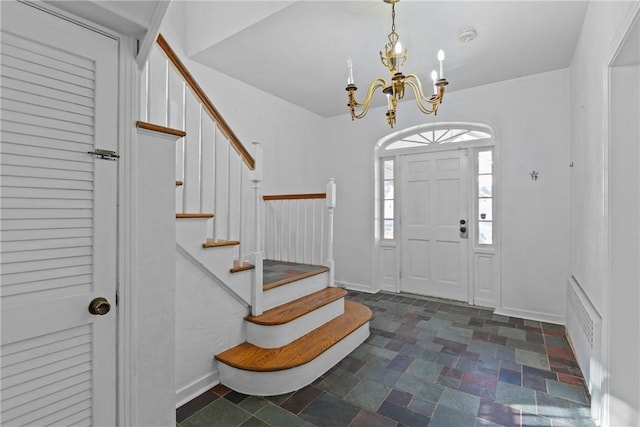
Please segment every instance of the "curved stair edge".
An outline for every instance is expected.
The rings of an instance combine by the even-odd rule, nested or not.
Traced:
[[[304,364],[288,369],[276,371],[267,371],[261,372],[238,369],[219,361],[219,370],[221,383],[238,392],[249,395],[262,396],[268,396],[284,394],[300,389],[310,384],[353,351],[369,337],[369,323],[368,321],[312,360]]]

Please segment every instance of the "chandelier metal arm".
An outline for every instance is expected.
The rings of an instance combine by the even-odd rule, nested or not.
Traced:
[[[371,82],[364,100],[362,102],[358,102],[355,98],[355,92],[358,88],[354,85],[349,85],[345,88],[349,93],[349,101],[348,105],[350,109],[352,120],[363,118],[368,112],[370,108],[373,95],[378,88],[384,89],[387,85],[386,81],[380,77]],[[356,113],[356,108],[363,108],[359,113]]]
[[[427,98],[424,94],[421,83],[417,76],[413,74],[408,74],[405,79],[405,84],[411,88],[414,93],[416,103],[421,111],[426,114],[437,114],[438,105],[441,101],[440,89],[438,90],[438,94],[435,94]],[[424,101],[429,104],[430,108],[423,104]]]

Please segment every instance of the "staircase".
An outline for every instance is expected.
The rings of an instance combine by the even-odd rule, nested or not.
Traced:
[[[263,166],[260,146],[255,142],[253,157],[242,145],[164,38],[160,36],[143,73],[142,117],[147,125],[187,130],[176,150],[176,257],[178,309],[187,311],[183,317],[186,323],[178,326],[177,343],[196,341],[193,334],[200,330],[208,332],[202,335],[202,343],[210,340],[209,333],[216,335],[211,348],[204,349],[182,344],[176,352],[188,354],[192,361],[183,363],[177,356],[178,387],[177,398],[179,405],[219,382],[238,392],[253,395],[277,395],[293,391],[308,385],[346,356],[369,336],[369,323],[372,313],[366,306],[345,299],[347,291],[334,287],[332,250],[333,242],[333,210],[335,206],[335,185],[331,179],[324,193],[259,197]],[[212,287],[217,288],[211,310],[197,309],[210,303],[201,299],[213,295]],[[182,293],[182,280],[194,281],[186,295]],[[181,327],[191,340],[180,341]],[[230,307],[227,314],[218,313],[216,307]],[[247,208],[250,198],[254,202]]]

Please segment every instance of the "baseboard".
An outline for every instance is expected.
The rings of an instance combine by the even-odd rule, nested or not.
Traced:
[[[208,374],[180,389],[176,391],[176,409],[220,383],[219,375],[219,371],[217,370]]]
[[[536,321],[540,321],[548,323],[556,324],[565,326],[566,322],[566,317],[547,313],[536,312],[532,311],[507,308],[504,307],[500,308],[496,308],[493,313],[500,315],[520,318],[528,320]]]
[[[350,290],[362,292],[372,294],[374,294],[378,292],[378,290],[373,290],[370,286],[359,284],[335,280],[336,286]]]
[[[495,301],[492,299],[475,298],[474,300],[474,304],[472,305],[484,308],[494,309],[495,307]]]

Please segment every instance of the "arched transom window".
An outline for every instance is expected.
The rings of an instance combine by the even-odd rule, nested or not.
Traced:
[[[417,148],[421,147],[445,144],[470,142],[475,141],[488,139],[492,136],[488,131],[476,129],[464,128],[428,128],[421,131],[414,133],[413,132],[405,136],[401,136],[393,142],[386,145],[385,150],[401,149],[406,148]]]

